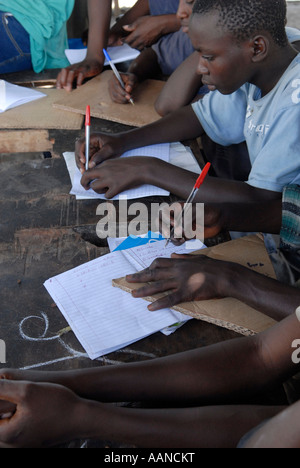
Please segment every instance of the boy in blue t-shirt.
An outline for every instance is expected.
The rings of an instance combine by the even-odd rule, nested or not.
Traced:
[[[246,138],[251,161],[251,169],[247,183],[240,181],[208,177],[198,192],[196,201],[207,202],[242,202],[266,200],[280,198],[283,187],[293,183],[298,185],[300,178],[300,161],[299,157],[300,137],[300,56],[288,41],[285,28],[286,12],[286,2],[267,0],[263,2],[257,0],[225,1],[196,0],[190,24],[190,36],[199,56],[198,72],[211,92],[204,99],[193,106],[187,106],[152,124],[120,135],[94,135],[91,139],[91,155],[90,170],[82,175],[82,183],[85,188],[91,186],[97,191],[104,191],[109,199],[126,188],[148,183],[167,189],[185,200],[195,182],[195,174],[163,162],[147,158],[119,159],[104,161],[129,149],[151,144],[197,138],[205,133],[222,144],[240,143]],[[79,167],[84,171],[84,140],[77,143],[76,154]]]

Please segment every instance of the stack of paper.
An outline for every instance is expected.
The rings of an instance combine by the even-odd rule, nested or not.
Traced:
[[[0,111],[1,113],[7,110],[35,100],[46,96],[45,94],[35,90],[28,88],[12,84],[3,80],[0,80]]]
[[[165,240],[138,246],[132,249],[121,251],[116,251],[52,278],[45,282],[45,287],[50,294],[91,359],[99,357],[124,347],[164,328],[187,320],[187,316],[169,309],[162,310],[150,313],[144,300],[134,298],[126,292],[112,286],[112,280],[141,270],[149,266],[156,257],[169,257],[173,252],[186,253],[185,246],[175,247],[170,243],[165,249]]]
[[[121,63],[127,61],[134,60],[141,52],[137,50],[132,48],[127,44],[121,45],[123,46],[108,47],[107,50],[111,58],[113,63],[118,64],[116,63]],[[82,61],[86,58],[87,52],[87,48],[83,49],[65,49],[65,53],[71,65]],[[104,66],[110,65],[105,61]]]

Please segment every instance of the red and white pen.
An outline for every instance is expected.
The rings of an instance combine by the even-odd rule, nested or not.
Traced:
[[[190,203],[192,203],[200,187],[203,183],[208,173],[211,166],[211,163],[207,163],[202,171],[195,184],[187,200],[184,205],[183,210],[183,216],[186,209]],[[170,236],[167,240],[165,246],[166,247],[169,243],[174,234],[175,226],[174,226],[171,231]]]
[[[86,148],[86,171],[89,169],[89,159],[90,141],[90,105],[87,105],[86,110],[85,129],[86,145],[85,149]]]

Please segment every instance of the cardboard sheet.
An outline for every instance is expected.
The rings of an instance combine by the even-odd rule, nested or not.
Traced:
[[[91,105],[91,116],[128,125],[138,127],[154,122],[160,118],[154,108],[154,104],[165,83],[157,80],[147,80],[138,86],[133,95],[135,105],[127,104],[118,104],[111,101],[108,90],[108,83],[113,74],[113,71],[108,70],[88,82],[70,93],[65,93],[62,99],[58,100],[53,104],[55,108],[85,115],[87,105]]]
[[[84,117],[81,115],[64,111],[64,110],[53,108],[53,102],[58,100],[65,94],[65,90],[49,89],[44,89],[43,87],[42,92],[48,96],[29,103],[27,103],[18,107],[11,109],[0,115],[0,129],[55,129],[78,130],[82,128]]]
[[[189,302],[173,307],[173,309],[196,319],[205,321],[236,332],[243,335],[248,336],[256,334],[265,330],[274,325],[276,321],[243,303],[238,300],[230,298]],[[259,235],[245,237],[206,249],[191,253],[192,254],[205,255],[211,258],[239,263],[240,264],[257,272],[272,278],[276,278],[274,270],[268,254],[265,248],[263,237]],[[131,284],[123,278],[113,280],[113,285],[131,293],[132,290],[143,285]],[[148,301],[152,302],[164,294],[143,298]]]

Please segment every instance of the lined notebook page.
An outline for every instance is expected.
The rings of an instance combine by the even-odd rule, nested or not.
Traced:
[[[170,156],[170,143],[165,144],[161,144],[144,147],[132,150],[125,153],[121,156],[123,158],[137,156],[152,157],[160,159],[166,162],[169,162]],[[118,200],[120,196],[125,197],[128,199],[134,199],[152,196],[169,196],[170,192],[151,185],[144,185],[140,187],[125,191],[111,199],[114,200]],[[105,194],[97,194],[94,190],[90,189],[87,192],[80,183],[82,175],[76,166],[74,169],[74,178],[72,178],[73,184],[70,194],[76,195],[77,197],[84,198],[89,198],[106,199]],[[75,164],[75,154],[73,160]],[[70,167],[69,172],[71,173]]]
[[[160,330],[186,318],[187,317],[178,312],[167,309],[149,313],[147,305],[143,299],[136,299],[126,292],[112,286],[112,280],[137,271],[135,267],[130,264],[122,251],[117,251],[94,260],[57,276],[46,281],[44,285],[71,327],[76,336],[91,359],[96,358],[114,351]]]
[[[187,242],[181,246],[176,247],[170,242],[166,247],[166,240],[161,241],[156,241],[150,242],[146,245],[138,246],[132,249],[129,249],[123,252],[124,255],[133,266],[137,266],[140,270],[146,268],[150,266],[154,259],[163,257],[167,258],[171,257],[172,253],[183,254],[187,254],[194,250],[199,250],[206,247],[203,243],[198,240],[194,248],[192,247],[194,241],[190,241],[188,250],[187,247]]]

